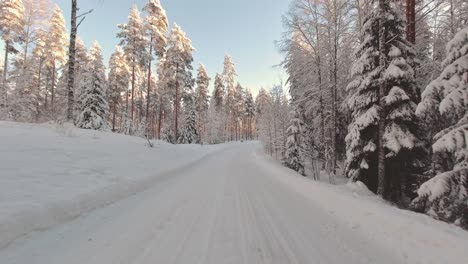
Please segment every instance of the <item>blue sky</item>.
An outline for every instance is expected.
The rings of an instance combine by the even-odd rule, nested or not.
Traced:
[[[238,80],[242,85],[250,88],[256,93],[261,86],[267,88],[287,78],[282,70],[274,66],[280,64],[282,56],[273,42],[279,39],[283,30],[282,23],[282,16],[287,10],[290,1],[285,0],[161,0],[161,3],[166,10],[171,26],[174,22],[181,26],[191,40],[196,50],[194,54],[194,68],[197,69],[199,63],[204,63],[211,77],[217,72],[221,72],[224,55],[228,53],[232,56],[239,76]],[[128,14],[131,7],[134,3],[141,9],[147,0],[79,0],[80,13],[93,8],[93,13],[88,16],[79,29],[79,34],[89,48],[93,40],[98,40],[102,46],[106,62],[118,41],[116,34],[118,30],[116,25],[120,23],[126,23]],[[63,10],[69,28],[70,0],[54,0]]]

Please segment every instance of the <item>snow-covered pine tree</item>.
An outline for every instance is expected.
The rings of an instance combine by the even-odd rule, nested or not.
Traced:
[[[0,94],[1,92],[1,96],[0,105],[2,108],[7,105],[7,98],[8,90],[7,81],[9,60],[9,56],[10,52],[15,51],[14,46],[15,43],[21,41],[20,36],[23,31],[24,19],[24,6],[22,0],[4,0],[0,2],[0,37],[4,40],[5,44],[5,55],[4,60],[2,80]]]
[[[218,112],[222,111],[225,101],[225,86],[223,80],[222,75],[221,75],[217,73],[215,76],[214,87],[213,95],[214,103]]]
[[[301,118],[301,113],[296,109],[290,113],[290,125],[287,130],[287,136],[286,149],[284,158],[284,162],[286,166],[296,171],[302,175],[305,176],[304,162],[302,142],[302,127],[304,124]]]
[[[403,183],[408,176],[412,165],[412,153],[417,146],[419,141],[415,134],[416,130],[415,107],[416,90],[413,70],[409,63],[415,55],[410,43],[406,41],[404,33],[405,24],[399,13],[393,9],[389,0],[380,0],[378,6],[365,18],[362,30],[363,34],[363,41],[357,52],[357,59],[352,68],[354,79],[347,88],[350,94],[346,103],[352,114],[352,119],[346,139],[347,145],[347,160],[346,170],[347,176],[356,181],[362,181],[373,191],[378,193],[386,198],[397,202],[401,201],[401,194]]]
[[[240,140],[242,135],[242,131],[241,130],[244,126],[243,122],[244,120],[245,113],[244,88],[239,84],[241,83],[237,83],[234,94],[232,112],[234,122],[235,136],[235,140]]]
[[[164,56],[165,50],[167,43],[167,38],[166,38],[168,26],[168,21],[165,10],[163,9],[159,0],[149,0],[143,9],[149,14],[146,18],[146,25],[148,29],[149,35],[149,58],[147,70],[148,74],[147,81],[147,92],[146,109],[147,127],[149,123],[149,114],[151,98],[151,84],[152,76],[151,78],[152,70],[152,54],[154,48],[156,56],[160,59]]]
[[[60,65],[64,65],[66,61],[67,49],[67,41],[68,37],[62,10],[56,5],[52,14],[49,24],[49,28],[47,36],[46,45],[46,60],[45,62],[50,72],[50,77],[51,81],[49,90],[50,92],[50,109],[53,114],[55,110],[54,102],[55,100],[55,93],[57,74],[57,61]]]
[[[132,72],[131,79],[131,101],[130,118],[132,122],[134,121],[135,104],[136,80],[136,73],[138,65],[145,65],[148,59],[148,53],[146,49],[148,41],[146,34],[145,26],[139,12],[138,8],[134,5],[131,10],[129,15],[127,24],[119,24],[118,27],[121,31],[116,36],[121,39],[120,44],[123,48]],[[128,108],[128,100],[126,100],[126,108]]]
[[[200,64],[198,71],[196,83],[197,85],[195,93],[195,97],[197,118],[197,128],[200,137],[200,141],[203,142],[206,140],[206,132],[208,120],[209,97],[208,90],[210,79],[204,65]]]
[[[250,140],[254,139],[254,130],[253,132],[255,113],[255,104],[253,96],[251,91],[248,87],[246,90],[245,104],[245,108],[246,128],[246,138]]]
[[[209,128],[208,130],[209,138],[208,142],[212,144],[216,144],[224,142],[226,140],[224,136],[225,117],[224,100],[225,88],[222,76],[218,72],[215,76],[214,85],[214,90],[213,88],[209,109]]]
[[[109,63],[109,78],[108,93],[110,109],[112,117],[112,131],[116,131],[116,124],[117,114],[119,111],[123,111],[126,109],[121,108],[122,100],[122,94],[125,94],[128,89],[128,85],[130,80],[130,68],[127,62],[123,49],[119,46],[117,46],[115,52],[111,56]]]
[[[447,56],[442,65],[443,71],[440,76],[429,84],[422,95],[422,100],[417,109],[417,113],[422,119],[429,118],[434,121],[433,115],[440,115],[441,119],[445,120],[443,129],[434,137],[434,143],[432,147],[434,152],[435,171],[437,175],[422,185],[418,191],[418,197],[411,203],[415,209],[429,214],[436,218],[457,224],[468,229],[468,26],[458,33],[447,45]]]
[[[226,130],[225,134],[226,134],[228,140],[233,140],[235,131],[234,132],[234,128],[235,118],[233,113],[235,90],[235,80],[237,75],[234,64],[230,55],[226,53],[224,60],[223,79],[225,83],[226,94],[224,102],[225,106],[226,120]]]
[[[81,112],[78,119],[77,126],[84,129],[103,130],[107,130],[109,127],[106,117],[109,108],[106,99],[106,85],[105,67],[103,63],[103,59],[100,45],[96,42],[94,42],[90,50],[88,69],[85,79],[86,84],[86,88],[82,96],[82,100]]]
[[[178,139],[180,105],[182,96],[187,92],[191,91],[194,82],[191,72],[193,68],[192,66],[193,58],[192,53],[194,50],[191,41],[177,24],[174,24],[171,31],[168,41],[167,51],[165,59],[163,61],[160,77],[163,81],[164,90],[166,89],[172,93],[174,105],[174,138]]]

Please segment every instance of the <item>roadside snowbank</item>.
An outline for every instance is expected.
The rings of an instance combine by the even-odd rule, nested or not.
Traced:
[[[213,146],[187,145],[177,146],[158,141],[153,148],[147,147],[144,139],[109,133],[77,129],[72,126],[41,125],[0,122],[0,248],[4,247],[16,239],[30,232],[45,229],[72,219],[90,211],[143,190],[160,181],[164,181],[172,172],[184,169],[197,161],[226,147],[225,145]]]
[[[468,233],[459,227],[435,220],[429,216],[399,209],[390,205],[370,192],[363,184],[355,183],[349,183],[345,185],[336,186],[314,181],[299,175],[293,171],[282,166],[265,155],[261,149],[255,155],[258,164],[270,172],[271,176],[302,195],[308,201],[332,215],[350,229],[355,230],[377,244],[395,253],[396,258],[401,259],[401,263],[432,263],[436,264],[445,263],[468,263]]]

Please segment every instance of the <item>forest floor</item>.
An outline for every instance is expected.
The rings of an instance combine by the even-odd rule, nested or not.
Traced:
[[[313,181],[283,167],[264,155],[258,142],[233,143],[214,146],[175,146],[159,142],[152,148],[145,146],[145,140],[137,138],[52,125],[34,125],[0,122],[0,263],[5,264],[71,264],[196,263],[205,264],[242,263],[251,264],[262,263],[277,264],[298,263],[465,263],[468,259],[468,233],[455,226],[437,221],[427,216],[392,207],[376,197],[359,184],[335,186]]]

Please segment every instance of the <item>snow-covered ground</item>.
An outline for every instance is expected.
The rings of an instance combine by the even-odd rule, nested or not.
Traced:
[[[98,264],[189,263],[212,264],[233,263],[301,263],[466,263],[468,259],[468,232],[422,215],[397,209],[376,198],[359,185],[334,186],[315,182],[299,176],[266,157],[257,143],[243,143],[214,146],[173,146],[160,143],[153,149],[144,146],[146,142],[142,139],[104,133],[0,122],[0,238],[4,246],[0,250],[0,263],[70,264],[77,263]]]
[[[36,125],[5,122],[0,122],[0,249],[16,238],[32,231],[44,229],[74,218],[84,213],[143,190],[159,181],[163,181],[170,174],[189,166],[203,157],[227,146],[202,146],[196,145],[176,146],[156,141],[154,148],[147,147],[144,139],[115,134],[77,129],[66,125]]]

